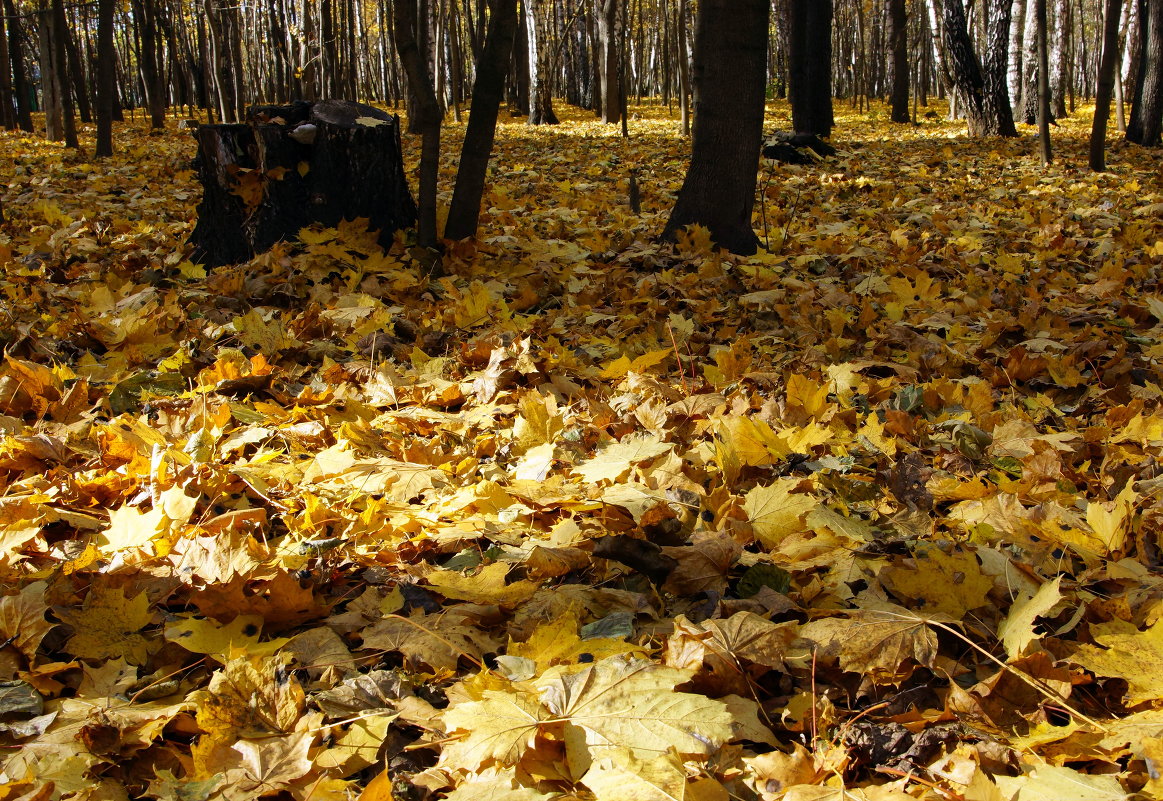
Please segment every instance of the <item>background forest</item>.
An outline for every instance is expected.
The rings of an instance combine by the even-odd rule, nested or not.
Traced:
[[[1163,147],[1163,3],[1157,1],[477,0],[5,3],[0,53],[0,198],[0,801],[484,800],[674,801],[1117,801],[1163,797]],[[234,164],[215,185],[208,144],[243,120],[311,149],[324,127],[272,122],[294,100],[363,100],[352,129],[392,144],[418,204],[416,221],[382,236],[361,219],[304,225],[251,257],[204,263],[214,239],[194,235],[216,201],[269,221],[277,188],[311,175],[313,161],[264,170]]]

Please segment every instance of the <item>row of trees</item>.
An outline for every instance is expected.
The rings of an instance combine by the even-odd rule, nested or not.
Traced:
[[[270,0],[262,3],[231,0],[96,0],[3,0],[3,34],[0,38],[0,124],[30,128],[32,111],[50,111],[50,137],[70,137],[68,110],[88,123],[98,107],[103,75],[107,74],[114,118],[124,108],[145,108],[153,125],[163,125],[166,108],[200,109],[224,121],[238,120],[248,104],[337,97],[404,104],[410,95],[406,71],[395,47],[397,25],[391,0]],[[1013,119],[1035,121],[1038,0],[828,0],[810,3],[774,0],[769,15],[765,79],[769,95],[786,96],[800,71],[814,85],[829,86],[831,96],[862,108],[870,98],[893,99],[894,117],[902,119],[934,94],[954,96],[974,132],[1010,134],[997,97],[1008,94]],[[675,108],[688,132],[690,37],[696,0],[523,0],[518,5],[514,48],[504,92],[510,109],[536,123],[555,123],[554,98],[594,110],[605,122],[620,123],[624,98],[651,98]],[[1114,95],[1121,110],[1123,89],[1145,86],[1141,74],[1157,54],[1158,0],[1121,0],[1113,18],[1104,0],[1047,0],[1046,27],[1052,114],[1058,118],[1072,112],[1077,98],[1096,95],[1105,19],[1116,19],[1118,35]],[[488,0],[417,0],[415,40],[428,65],[438,106],[458,119],[469,100],[483,51],[491,12]],[[801,25],[825,27],[804,59]],[[1150,142],[1152,132],[1132,125],[1132,139]],[[828,63],[810,57],[826,51]]]
[[[945,96],[973,135],[1016,136],[1015,121],[1040,122],[1045,159],[1049,161],[1049,120],[1072,112],[1077,97],[1097,96],[1095,168],[1102,168],[1101,141],[1112,96],[1120,129],[1124,127],[1123,95],[1132,98],[1126,138],[1145,145],[1159,144],[1163,114],[1163,0],[531,0],[126,0],[5,0],[0,40],[0,124],[32,130],[32,112],[44,110],[47,136],[77,146],[76,118],[97,123],[97,155],[112,153],[111,125],[127,109],[145,109],[152,127],[163,127],[168,108],[233,122],[252,104],[336,96],[408,105],[412,131],[423,136],[420,188],[420,239],[429,246],[437,243],[435,203],[442,120],[472,106],[446,237],[473,235],[496,121],[504,105],[533,124],[554,124],[557,101],[582,106],[628,134],[627,101],[648,99],[675,109],[684,136],[690,130],[691,95],[704,126],[695,128],[691,174],[670,227],[716,217],[715,236],[736,251],[755,247],[749,220],[765,96],[789,96],[796,132],[829,136],[835,101],[863,108],[874,97],[890,102],[893,121],[911,122],[932,94]]]

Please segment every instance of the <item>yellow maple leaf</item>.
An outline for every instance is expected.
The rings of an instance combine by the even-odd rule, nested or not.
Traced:
[[[573,466],[572,471],[588,482],[616,481],[626,474],[635,464],[656,458],[674,447],[671,443],[663,442],[657,436],[647,435],[628,437],[619,442],[606,446],[593,458]]]
[[[476,574],[466,575],[454,570],[438,570],[428,574],[427,581],[436,591],[449,598],[487,604],[493,603],[504,606],[514,606],[532,596],[538,590],[538,583],[527,580],[520,580],[506,585],[506,577],[510,570],[510,564],[503,562],[495,562],[482,568]]]
[[[121,589],[100,583],[93,585],[80,609],[59,609],[56,614],[75,629],[66,646],[67,651],[79,658],[94,659],[123,657],[131,664],[144,665],[152,649],[151,644],[140,631],[151,622],[150,603],[146,593],[142,592],[130,598],[126,597]]]
[[[799,479],[779,479],[771,485],[756,487],[746,494],[743,508],[757,538],[766,548],[773,549],[787,536],[803,528],[805,515],[818,505],[816,499],[811,495],[792,492],[802,485]]]
[[[913,564],[888,567],[881,572],[881,577],[888,589],[901,599],[910,602],[909,606],[927,613],[934,611],[959,620],[968,612],[986,604],[988,594],[993,587],[993,579],[984,574],[978,561],[972,552],[961,550],[948,555],[938,548],[930,548],[919,554]]]

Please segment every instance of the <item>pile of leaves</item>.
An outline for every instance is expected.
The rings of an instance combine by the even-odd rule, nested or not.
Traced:
[[[712,253],[706,230],[690,229],[676,248],[655,243],[684,174],[686,146],[663,109],[646,107],[626,140],[578,112],[554,129],[502,124],[479,243],[450,245],[444,279],[426,280],[403,233],[386,253],[357,220],[212,274],[189,262],[186,241],[198,196],[189,134],[118,130],[118,157],[103,162],[10,132],[2,135],[5,225],[0,236],[0,577],[0,799],[22,799],[520,799],[969,799],[1117,799],[1163,795],[1163,582],[1160,569],[1163,316],[1163,157],[1111,139],[1110,174],[1085,172],[1086,114],[1056,130],[1056,164],[1041,169],[1030,129],[1018,141],[974,141],[935,117],[912,129],[888,124],[886,112],[839,116],[836,157],[804,166],[763,165],[756,222],[767,247],[751,259]],[[450,188],[461,125],[449,127],[443,185]],[[643,212],[632,213],[626,195],[631,170],[637,170]],[[787,106],[771,107],[771,128],[786,127]]]

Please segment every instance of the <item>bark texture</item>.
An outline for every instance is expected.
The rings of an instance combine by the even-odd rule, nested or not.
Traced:
[[[693,66],[695,105],[691,163],[662,238],[673,240],[680,229],[693,223],[707,226],[716,245],[738,254],[749,255],[757,251],[758,239],[751,225],[763,123],[770,0],[700,0],[696,24]]]
[[[1099,68],[1096,92],[1096,103],[1089,146],[1089,166],[1094,171],[1105,171],[1105,139],[1115,85],[1115,75],[1119,60],[1119,24],[1122,0],[1105,0],[1103,31],[1103,45]]]
[[[971,136],[1016,136],[1008,95],[1006,76],[1010,7],[1002,3],[990,25],[988,46],[991,53],[986,61],[987,72],[979,61],[968,33],[963,0],[944,0],[943,35],[947,61],[953,82],[965,103],[966,119]]]
[[[889,0],[890,44],[892,59],[891,108],[890,118],[892,122],[907,123],[911,121],[909,109],[909,78],[907,10],[905,0]]]
[[[1132,109],[1126,135],[1127,140],[1141,145],[1160,146],[1163,132],[1163,0],[1138,0],[1140,55]]]
[[[790,0],[788,7],[789,47],[789,88],[793,127],[796,133],[829,136],[834,123],[832,104],[831,69],[831,36],[833,9],[832,0]]]
[[[505,78],[508,71],[517,28],[517,0],[490,0],[491,13],[483,51],[478,61],[476,78],[473,89],[470,114],[461,153],[455,186],[445,230],[445,238],[462,240],[476,235],[487,170],[493,146],[500,104],[503,98]]]
[[[314,104],[300,102],[287,106],[252,107],[246,124],[203,125],[197,130],[199,173],[204,193],[193,234],[194,260],[213,266],[243,262],[270,248],[276,241],[296,239],[301,228],[315,222],[331,227],[346,219],[367,218],[371,228],[379,230],[381,244],[389,244],[396,230],[414,224],[417,212],[406,182],[400,146],[398,119],[370,106],[346,101],[321,101]]]

